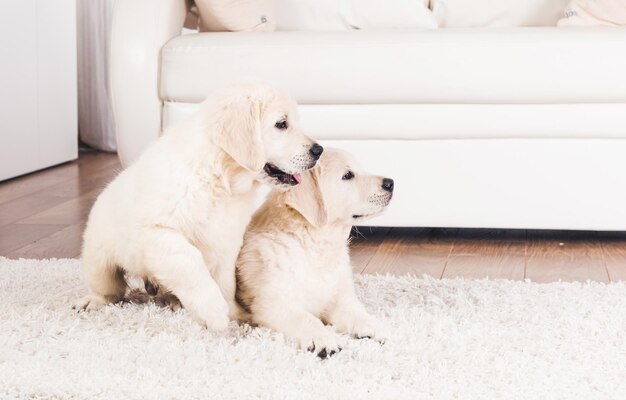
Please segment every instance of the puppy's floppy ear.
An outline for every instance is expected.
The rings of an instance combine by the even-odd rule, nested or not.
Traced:
[[[318,166],[302,174],[302,180],[300,184],[286,192],[286,204],[300,213],[308,222],[314,226],[319,227],[327,223],[328,219],[327,211],[323,195],[321,191],[319,182],[320,176],[320,167]]]
[[[249,95],[240,95],[228,93],[217,101],[215,113],[215,143],[220,147],[238,163],[245,168],[252,171],[260,171],[265,163],[265,154],[261,129],[261,101],[256,99]]]

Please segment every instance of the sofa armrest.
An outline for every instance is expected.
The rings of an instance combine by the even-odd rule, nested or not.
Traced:
[[[186,0],[117,0],[114,5],[111,37],[110,84],[112,107],[119,156],[123,166],[127,166],[134,161],[145,148],[160,135],[162,102],[159,96],[158,83],[160,52],[163,45],[173,37],[180,35],[189,5]]]

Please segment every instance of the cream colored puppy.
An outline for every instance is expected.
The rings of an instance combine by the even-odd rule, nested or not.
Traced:
[[[253,212],[256,190],[261,181],[285,188],[300,183],[300,173],[314,166],[323,149],[300,130],[294,101],[266,84],[245,84],[231,87],[218,92],[205,101],[196,116],[167,132],[146,150],[144,154],[106,187],[92,208],[84,235],[83,256],[83,271],[90,293],[75,305],[81,309],[92,310],[123,298],[127,287],[124,276],[129,273],[157,283],[159,287],[174,294],[192,315],[213,331],[224,329],[229,321],[229,309],[235,311],[235,261],[242,243],[243,234]]]
[[[356,296],[353,281],[348,249],[348,238],[352,225],[382,212],[392,198],[393,180],[364,173],[349,154],[339,150],[327,149],[315,168],[303,175],[301,185],[287,192],[273,191],[264,204],[255,214],[244,238],[244,244],[237,260],[237,301],[242,309],[242,319],[274,329],[295,340],[301,348],[316,352],[322,359],[339,351],[340,338],[332,327],[338,331],[359,338],[367,337],[382,341],[385,337],[385,330],[366,311]]]

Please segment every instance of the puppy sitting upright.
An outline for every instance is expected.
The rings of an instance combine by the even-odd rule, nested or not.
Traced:
[[[266,84],[241,84],[217,92],[204,102],[195,116],[166,132],[133,164],[120,174],[100,195],[92,208],[84,235],[83,254],[83,271],[90,293],[75,306],[82,309],[91,310],[122,299],[126,290],[125,273],[139,276],[174,294],[193,317],[212,330],[226,329],[230,310],[235,311],[235,264],[245,229],[253,212],[257,186],[264,181],[283,187],[295,186],[300,180],[300,173],[314,166],[323,149],[299,130],[295,101]]]
[[[344,151],[326,149],[317,166],[303,175],[301,184],[287,192],[273,191],[264,204],[255,214],[244,238],[244,243],[237,260],[237,301],[242,309],[242,319],[277,330],[298,343],[301,348],[316,352],[322,359],[339,351],[339,337],[327,323],[340,332],[359,338],[367,337],[384,341],[385,331],[366,311],[356,296],[353,281],[348,249],[348,238],[352,225],[382,212],[392,198],[393,180],[367,174],[360,169],[352,157]]]

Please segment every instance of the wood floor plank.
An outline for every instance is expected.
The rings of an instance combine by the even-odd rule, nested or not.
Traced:
[[[45,189],[46,196],[56,196],[68,198],[78,197],[95,190],[101,191],[118,175],[121,170],[120,162],[115,159],[103,164],[102,162],[100,168],[92,171],[81,170],[77,178],[65,182],[61,185]]]
[[[80,182],[87,182],[98,177],[94,174],[102,170],[117,171],[120,167],[119,161],[116,154],[95,152],[81,153],[78,160],[66,163],[2,182],[0,182],[0,205],[16,199],[49,189],[49,196],[55,196],[54,192],[59,190],[67,186],[73,187]]]
[[[78,197],[67,200],[62,197],[63,201],[38,213],[34,213],[28,217],[18,220],[17,223],[22,224],[66,224],[71,225],[80,223],[82,221],[86,221],[91,208],[96,198],[102,189],[95,189]]]
[[[609,282],[609,277],[602,256],[602,248],[600,242],[593,240],[584,240],[579,237],[574,239],[566,237],[559,239],[551,237],[547,239],[535,237],[529,239],[527,250],[526,271],[526,277],[534,282],[575,281],[583,281],[590,280],[602,282]]]
[[[626,281],[626,240],[622,239],[623,240],[613,240],[603,241],[601,244],[605,265],[611,282]]]
[[[75,258],[79,257],[82,243],[82,233],[84,229],[84,224],[70,225],[61,230],[57,231],[50,235],[42,238],[27,245],[19,248],[8,253],[6,257],[13,258]]]
[[[457,240],[450,254],[442,278],[455,278],[480,279],[484,278],[499,279],[523,280],[525,275],[525,259],[526,241],[496,240]]]
[[[10,224],[8,225],[0,226],[0,255],[4,256],[11,251],[27,245],[64,228],[66,225],[24,225]]]
[[[79,157],[75,162],[77,174],[90,174],[102,169],[107,169],[111,167],[115,167],[120,165],[119,159],[115,153],[111,153],[93,151],[81,152]],[[76,178],[76,172],[71,175]]]
[[[0,184],[0,206],[10,201],[50,188],[54,188],[60,186],[61,183],[67,181],[67,177],[51,173],[53,171],[46,171],[46,174],[40,174],[12,180]]]
[[[438,239],[433,236],[433,230],[427,229],[393,228],[380,245],[363,272],[367,274],[411,274],[419,276],[426,274],[437,278],[441,277],[449,254],[455,241]]]
[[[92,174],[81,176],[81,178],[63,182],[63,184],[44,189],[44,191],[35,193],[35,195],[43,193],[47,196],[63,197],[68,199],[78,197],[95,190],[99,193],[111,182],[118,173],[118,169],[114,167],[110,167],[107,169],[97,171]]]
[[[0,226],[11,224],[17,221],[28,217],[32,215],[54,207],[64,201],[64,199],[56,197],[38,196],[25,196],[7,202],[1,205],[0,206]]]
[[[353,231],[350,243],[350,256],[354,274],[355,273],[362,273],[382,242],[390,231],[389,227],[375,228],[363,227],[358,229],[358,233]]]

